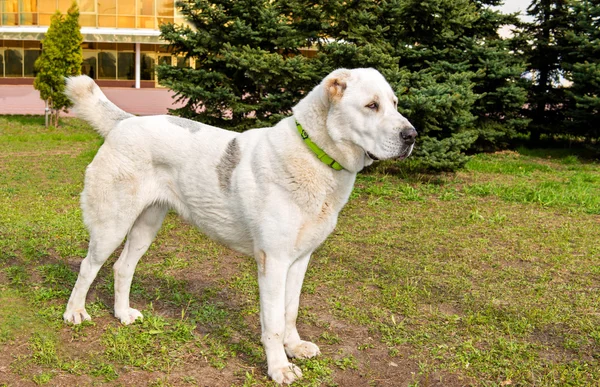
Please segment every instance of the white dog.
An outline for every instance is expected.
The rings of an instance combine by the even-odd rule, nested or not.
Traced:
[[[253,256],[257,262],[260,299],[261,338],[266,353],[269,376],[278,383],[291,383],[302,375],[301,370],[290,362],[288,358],[309,358],[321,353],[316,344],[301,340],[296,325],[301,287],[311,254],[334,229],[339,212],[349,198],[357,173],[375,160],[409,157],[417,134],[411,125],[397,110],[397,98],[383,76],[374,69],[340,69],[331,73],[293,108],[293,116],[282,120],[276,126],[236,133],[173,116],[136,117],[123,111],[107,99],[95,83],[85,75],[67,79],[67,94],[73,102],[76,113],[95,127],[105,140],[86,172],[84,189],[81,198],[84,221],[90,233],[89,249],[64,313],[65,321],[77,324],[90,318],[85,308],[86,295],[101,266],[126,237],[123,251],[114,265],[115,301],[114,314],[126,325],[143,316],[139,311],[130,307],[129,292],[136,264],[152,242],[170,207],[209,236],[242,253]]]

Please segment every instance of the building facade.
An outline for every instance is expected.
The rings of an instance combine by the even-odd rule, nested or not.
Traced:
[[[99,85],[110,87],[156,87],[155,67],[157,64],[168,63],[181,66],[190,65],[181,58],[174,58],[169,54],[160,38],[159,26],[164,23],[182,23],[183,19],[178,13],[174,4],[176,0],[77,0],[80,12],[80,22],[83,39],[82,45],[84,59],[81,71],[96,80]],[[34,63],[41,53],[42,46],[41,42],[49,26],[52,15],[58,10],[65,14],[74,0],[0,0],[0,84],[32,84],[34,77]]]

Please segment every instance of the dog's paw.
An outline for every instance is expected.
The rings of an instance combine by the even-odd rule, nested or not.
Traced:
[[[321,354],[318,346],[311,342],[305,341],[301,341],[291,345],[285,345],[285,350],[288,357],[293,358],[311,358]]]
[[[139,311],[133,308],[129,308],[123,311],[115,311],[115,317],[119,319],[123,325],[128,325],[132,323],[138,319],[143,319],[143,314]]]
[[[272,380],[280,384],[290,384],[299,379],[302,378],[302,372],[299,367],[298,367],[293,364],[289,363],[285,366],[279,367],[273,370],[269,370],[268,373]]]
[[[77,325],[86,320],[91,320],[91,318],[84,308],[80,308],[82,309],[67,309],[63,315],[63,318],[65,322],[70,323]]]

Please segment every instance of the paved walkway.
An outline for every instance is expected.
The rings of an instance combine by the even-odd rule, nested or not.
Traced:
[[[124,110],[130,113],[138,115],[145,115],[166,114],[169,108],[178,107],[172,98],[173,92],[169,90],[161,88],[145,88],[141,89],[127,88],[111,88],[105,87],[101,89],[111,101]],[[0,85],[0,115],[11,114],[21,114],[44,115],[45,102],[40,99],[38,91],[31,86],[25,85]]]

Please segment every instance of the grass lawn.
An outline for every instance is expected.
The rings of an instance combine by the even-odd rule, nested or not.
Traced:
[[[297,362],[306,375],[296,386],[596,386],[600,378],[600,164],[582,161],[563,151],[522,151],[477,155],[457,174],[423,175],[406,173],[404,164],[387,163],[360,174],[350,201],[341,214],[337,229],[314,255],[304,285],[299,322],[300,333],[320,346],[322,357]],[[62,323],[62,313],[86,250],[88,236],[81,219],[79,200],[86,165],[91,161],[102,141],[88,126],[75,119],[65,120],[62,129],[45,129],[39,117],[0,117],[0,386],[66,385],[97,386],[273,386],[266,376],[266,361],[260,342],[257,286],[254,261],[214,243],[170,213],[153,245],[138,266],[132,289],[132,305],[144,312],[145,320],[123,327],[111,316],[113,297],[112,258],[101,271],[88,296],[88,311],[94,320],[75,327]]]

